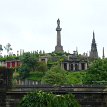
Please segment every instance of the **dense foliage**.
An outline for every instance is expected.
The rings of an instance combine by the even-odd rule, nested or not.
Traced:
[[[44,62],[38,62],[37,71],[45,73],[48,69],[46,63]]]
[[[71,72],[63,71],[66,73],[64,74],[67,81],[63,81],[66,82],[63,84],[69,84],[67,85],[74,84],[84,84],[82,82],[84,81],[82,81],[86,74],[86,71],[76,72]],[[27,75],[26,79],[36,81],[41,82],[41,79],[43,84],[44,82],[44,75],[45,77],[46,80],[46,75],[45,75],[47,72],[47,71],[43,73],[44,72],[40,72],[36,71],[34,72],[30,72],[28,76]],[[53,77],[49,80],[52,81],[53,84],[55,80],[54,79],[56,78],[54,78],[52,74],[50,72],[50,75],[52,75],[51,77]],[[56,81],[55,84],[57,84]],[[19,74],[14,74],[17,75]],[[56,75],[57,77],[57,74]],[[59,82],[58,83],[59,85]]]
[[[67,84],[70,84],[68,85],[73,84],[83,84],[83,80],[86,75],[86,72],[88,71],[79,71],[77,72],[67,72],[66,75],[67,73],[66,77],[68,80]]]
[[[63,85],[67,83],[66,73],[67,72],[62,69],[60,69],[62,68],[58,65],[53,67],[48,71],[46,72],[44,77],[42,79],[42,83],[45,84],[51,84],[56,85],[54,84],[58,85],[62,85],[63,83]]]
[[[19,57],[17,56],[7,56],[3,57],[0,57],[0,61],[4,61],[13,60],[19,60]]]
[[[88,70],[87,69],[86,77],[85,77],[83,82],[85,83],[83,84],[101,84],[106,83],[107,79],[107,59],[99,59],[94,61],[92,62],[94,63],[91,63]]]
[[[55,94],[40,91],[38,92],[34,92],[30,93],[23,97],[23,99],[21,101],[19,106],[22,107],[80,107],[80,106],[75,98],[72,94],[60,95],[53,95]]]
[[[20,57],[20,60],[22,64],[18,69],[20,76],[21,79],[23,79],[27,77],[30,71],[34,71],[36,69],[37,65],[37,57],[29,52],[25,53]]]
[[[23,65],[19,67],[18,70],[20,79],[24,79],[29,75],[30,69],[26,64],[21,64]]]
[[[38,59],[36,55],[29,53],[31,52],[28,52],[24,53],[20,58],[21,63],[22,61],[22,66],[23,64],[28,66],[31,70],[35,70],[35,68],[37,64],[37,59]]]
[[[3,85],[5,87],[6,85],[7,88],[11,88],[12,84],[13,70],[13,69],[2,67],[0,67],[0,85]]]
[[[37,72],[39,71],[35,72],[30,72],[28,76],[26,78],[27,80],[31,80],[40,82],[42,78],[44,75],[44,73],[42,72]]]

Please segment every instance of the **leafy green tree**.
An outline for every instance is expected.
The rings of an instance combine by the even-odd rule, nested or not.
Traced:
[[[20,59],[22,63],[22,64],[27,65],[33,72],[33,70],[37,68],[35,68],[37,64],[37,57],[30,53],[31,52],[27,52],[23,54],[20,58]]]
[[[37,70],[44,73],[48,70],[47,68],[47,64],[44,62],[38,62],[38,65]]]
[[[42,83],[48,84],[59,85],[66,84],[67,82],[66,73],[67,72],[62,69],[60,69],[62,68],[58,65],[53,67],[48,71],[47,71],[45,75],[42,79]]]
[[[92,62],[94,63],[91,63],[88,70],[87,71],[86,76],[83,80],[83,83],[86,84],[95,84],[99,83],[99,84],[103,82],[106,82],[107,80],[107,59],[99,59],[94,61]]]
[[[23,79],[27,77],[30,71],[30,68],[25,64],[24,64],[18,68],[18,72],[19,72],[20,79]]]
[[[66,78],[68,79],[68,83],[66,84],[84,84],[82,82],[84,81],[82,81],[86,74],[86,71],[81,71],[79,72],[67,72],[67,74]]]
[[[33,92],[28,94],[25,96],[24,96],[19,105],[19,107],[80,107],[79,103],[77,101],[73,95],[71,94],[62,95],[58,95],[58,96],[51,93],[44,92],[42,91],[37,92],[39,91],[35,92]]]
[[[37,67],[37,57],[33,54],[32,54],[29,52],[25,53],[20,57],[20,60],[22,64],[18,69],[20,76],[21,79],[23,79],[27,77],[30,71],[34,71]]]

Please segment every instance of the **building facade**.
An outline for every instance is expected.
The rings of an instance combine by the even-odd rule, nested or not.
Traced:
[[[21,65],[21,61],[19,60],[11,60],[9,61],[0,61],[0,66],[8,68],[15,68],[20,66]]]
[[[76,71],[87,70],[88,66],[88,60],[87,56],[78,55],[77,51],[74,51],[73,54],[69,55],[68,54],[68,59],[63,61],[61,64],[61,66],[64,70],[71,71]]]

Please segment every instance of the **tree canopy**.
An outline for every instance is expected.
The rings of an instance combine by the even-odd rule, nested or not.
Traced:
[[[99,84],[107,81],[107,59],[99,59],[94,61],[90,64],[88,71],[87,69],[87,71],[86,76],[83,81],[85,84],[94,84],[99,83]]]
[[[62,69],[61,68],[59,65],[57,65],[53,67],[48,71],[47,71],[45,75],[42,79],[42,83],[49,84],[53,84],[56,85],[54,84],[58,85],[62,85],[63,83],[63,85],[67,83],[66,73],[67,72]]]
[[[26,64],[31,70],[34,69],[37,64],[37,57],[29,52],[27,52],[23,54],[20,58],[20,59],[23,65],[24,64],[25,65]]]
[[[20,57],[20,60],[22,64],[18,69],[19,73],[20,73],[20,77],[23,79],[24,78],[28,75],[30,71],[34,71],[35,70],[37,66],[36,67],[37,63],[37,57],[29,52],[25,53]]]

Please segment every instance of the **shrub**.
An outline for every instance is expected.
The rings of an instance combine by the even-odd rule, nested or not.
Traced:
[[[19,105],[21,107],[80,107],[79,103],[77,101],[74,96],[75,95],[70,94],[62,95],[54,95],[54,94],[41,91],[36,91],[38,92],[33,92],[28,94],[25,96],[24,96]]]
[[[44,77],[42,79],[42,83],[44,84],[48,84],[59,85],[63,85],[67,83],[66,73],[67,72],[62,69],[60,69],[62,68],[58,65],[53,67],[48,71],[46,72]]]

